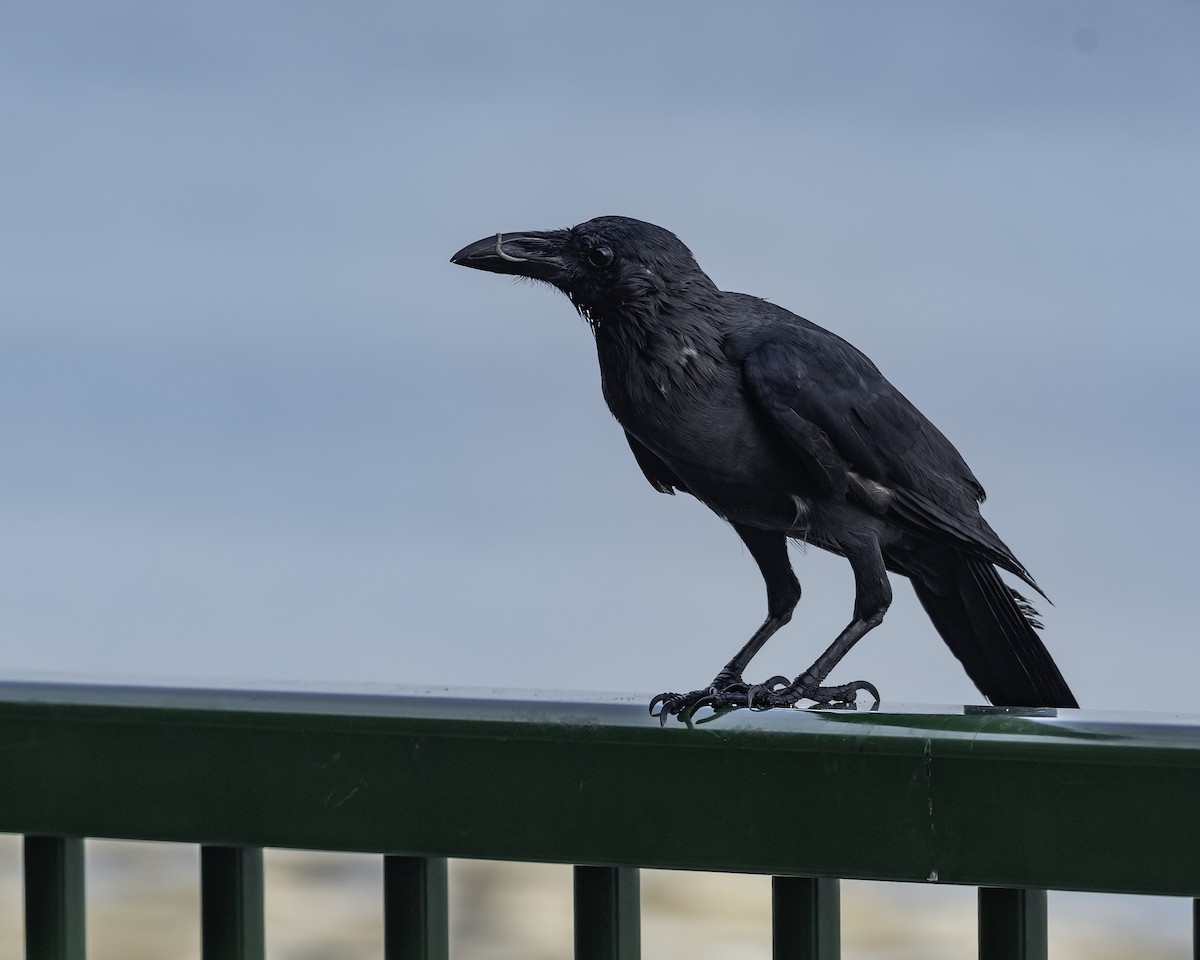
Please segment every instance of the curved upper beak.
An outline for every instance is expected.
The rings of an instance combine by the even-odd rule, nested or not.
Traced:
[[[568,230],[497,234],[464,247],[451,258],[452,263],[490,272],[528,277],[553,283],[564,278],[566,270],[565,252]]]

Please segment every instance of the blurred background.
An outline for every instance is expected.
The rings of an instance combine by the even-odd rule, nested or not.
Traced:
[[[0,14],[0,109],[3,121],[0,383],[5,422],[0,475],[3,671],[264,681],[348,681],[655,691],[706,682],[760,621],[766,607],[759,575],[735,536],[694,500],[658,496],[640,474],[601,399],[590,336],[567,302],[550,289],[454,268],[447,258],[462,245],[498,230],[566,226],[606,212],[633,215],[674,229],[721,287],[760,294],[835,330],[861,347],[958,445],[991,494],[986,514],[1051,595],[1046,638],[1084,705],[1200,711],[1191,609],[1196,508],[1200,178],[1200,3],[947,3],[555,4],[8,3]],[[958,702],[980,699],[903,587],[886,626],[855,651],[843,671],[876,680],[888,700]],[[794,623],[763,651],[759,673],[799,673],[849,617],[853,589],[845,562],[813,550],[796,562],[806,592]]]
[[[198,851],[191,846],[88,840],[88,955],[91,960],[200,960]],[[382,952],[381,858],[367,855],[269,849],[264,856],[266,948],[270,960],[379,960]],[[450,955],[458,960],[565,960],[573,955],[572,867],[565,865],[452,860],[450,864]],[[764,960],[771,956],[771,882],[770,877],[643,870],[640,876],[642,911],[642,955],[648,958],[708,960]],[[847,960],[955,960],[975,956],[976,900],[973,888],[841,881],[843,957]],[[1123,898],[1050,893],[1049,955],[1057,960],[1183,960],[1192,956],[1185,925],[1152,925]],[[21,934],[19,903],[19,843],[0,835],[0,955],[9,957]],[[1189,901],[1179,900],[1177,913],[1187,914]]]
[[[588,330],[553,290],[452,267],[455,249],[498,230],[561,227],[610,212],[655,221],[679,234],[720,287],[766,296],[855,342],[956,444],[991,493],[985,514],[1052,596],[1045,638],[1084,706],[1200,713],[1191,609],[1196,510],[1200,176],[1200,2],[1045,2],[565,3],[15,2],[0,7],[0,437],[1,675],[301,685],[331,682],[658,692],[705,683],[758,624],[766,607],[759,575],[734,535],[694,500],[658,496],[644,480],[602,402]],[[960,703],[980,700],[901,583],[890,616],[833,679],[870,678],[890,701]],[[805,593],[795,620],[760,654],[754,673],[798,673],[849,618],[853,588],[846,563],[813,550],[794,558]]]
[[[88,955],[91,960],[200,960],[198,853],[193,846],[88,840]],[[365,855],[269,849],[264,856],[266,948],[270,960],[379,960],[382,952],[381,858]],[[572,870],[570,866],[454,860],[450,862],[450,955],[458,960],[564,960],[573,954]],[[642,955],[649,958],[711,960],[763,960],[771,956],[771,881],[769,877],[641,870]],[[842,881],[842,955],[848,960],[955,960],[975,956],[976,900],[972,888]],[[1181,960],[1192,957],[1188,939],[1183,933],[1141,923],[1137,912],[1109,909],[1115,898],[1050,893],[1049,948],[1054,960]],[[9,957],[20,936],[18,842],[0,835],[0,955]],[[1179,913],[1187,913],[1188,901],[1178,901]],[[7,880],[14,897],[5,900]]]

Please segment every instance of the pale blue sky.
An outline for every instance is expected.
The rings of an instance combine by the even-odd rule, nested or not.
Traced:
[[[590,337],[561,297],[449,265],[456,248],[497,230],[558,227],[613,212],[658,222],[680,235],[720,286],[769,297],[854,341],[953,439],[991,492],[986,515],[1050,593],[1046,638],[1084,705],[1200,711],[1192,606],[1195,564],[1200,184],[1200,4],[1184,2],[573,4],[511,0],[503,4],[267,3],[7,3],[0,13],[0,398],[2,405],[0,671],[154,677],[525,686],[655,692],[707,682],[763,616],[759,576],[733,534],[693,500],[658,496],[642,479],[600,397]],[[901,583],[890,618],[853,653],[836,677],[872,679],[892,701],[971,702],[979,698]],[[771,642],[752,673],[798,673],[849,618],[852,585],[844,562],[812,550],[795,560],[806,593],[792,625]]]

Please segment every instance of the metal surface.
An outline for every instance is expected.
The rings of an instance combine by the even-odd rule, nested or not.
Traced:
[[[82,839],[47,836],[26,836],[23,845],[25,896],[25,912],[26,960],[85,960],[85,907],[84,852]]]
[[[386,856],[384,860],[384,914],[385,960],[448,960],[448,873],[445,858]]]
[[[205,960],[263,960],[265,951],[264,922],[263,855],[261,848],[203,846],[201,850],[201,922],[202,956]]]
[[[660,727],[640,701],[569,702],[443,697],[187,690],[0,683],[0,779],[15,786],[0,793],[0,831],[244,845],[354,850],[428,857],[466,857],[1106,891],[1200,895],[1200,729],[1195,718],[978,710],[943,712],[738,711],[708,723]]]
[[[574,960],[640,960],[640,874],[634,867],[575,866],[574,871]]]
[[[837,879],[789,877],[774,877],[772,881],[772,926],[773,960],[840,960],[840,883]]]
[[[992,888],[983,887],[978,892],[978,918],[979,960],[1047,960],[1047,896],[1045,890]]]

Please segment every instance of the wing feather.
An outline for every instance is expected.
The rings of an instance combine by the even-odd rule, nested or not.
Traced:
[[[776,325],[742,359],[743,381],[748,393],[789,448],[810,481],[832,498],[855,502],[885,516],[917,535],[949,544],[1001,566],[1041,590],[978,512],[985,492],[955,447],[861,352],[837,336],[797,317],[798,324]]]

